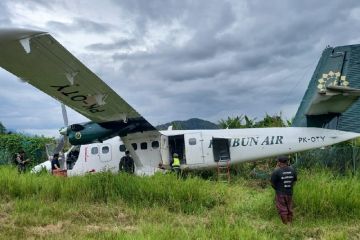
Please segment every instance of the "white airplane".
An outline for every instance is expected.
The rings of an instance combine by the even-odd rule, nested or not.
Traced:
[[[150,175],[159,170],[159,163],[169,167],[172,153],[180,154],[182,168],[191,170],[217,167],[218,162],[227,161],[233,164],[323,147],[359,137],[360,125],[355,121],[351,122],[360,107],[359,102],[360,90],[349,86],[360,86],[357,81],[360,68],[356,63],[360,46],[356,45],[325,49],[294,120],[294,127],[209,130],[176,130],[158,131],[108,86],[69,52],[48,33],[24,29],[0,29],[0,66],[90,119],[91,122],[70,125],[61,129],[60,133],[67,136],[73,147],[65,154],[66,160],[63,165],[69,175],[75,175],[106,170],[117,172],[120,160],[127,148],[135,161],[136,175]],[[49,166],[49,162],[42,164]]]

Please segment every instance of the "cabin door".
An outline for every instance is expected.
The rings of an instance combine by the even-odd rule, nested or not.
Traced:
[[[161,154],[161,159],[163,164],[165,165],[169,165],[170,163],[169,147],[169,143],[168,136],[162,135],[161,136],[160,148]]]
[[[222,138],[213,138],[212,141],[213,152],[214,156],[214,160],[215,162],[222,161],[227,161],[231,160],[230,151],[230,139]]]
[[[104,144],[106,145],[101,145],[99,150],[100,160],[103,162],[107,162],[112,160],[111,145],[109,144]]]
[[[204,164],[204,156],[205,158],[203,151],[203,141],[201,133],[187,133],[189,134],[185,134],[185,148],[186,162],[188,165],[195,164]]]

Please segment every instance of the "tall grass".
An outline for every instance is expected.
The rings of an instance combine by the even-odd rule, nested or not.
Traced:
[[[163,206],[172,211],[195,212],[211,208],[224,202],[226,192],[224,187],[214,189],[214,183],[196,178],[192,178],[184,180],[177,179],[176,176],[171,174],[167,175],[158,174],[151,177],[141,177],[125,174],[116,175],[109,173],[100,173],[83,176],[67,178],[56,177],[45,174],[40,175],[30,174],[18,174],[16,169],[7,167],[0,167],[0,195],[4,198],[15,198],[20,199],[33,198],[45,201],[95,202],[103,202],[116,201],[120,199],[131,205],[144,206]]]
[[[197,177],[180,180],[173,175],[164,175],[160,174],[149,177],[141,177],[125,174],[114,175],[110,173],[104,173],[68,178],[55,177],[50,175],[18,174],[16,169],[8,167],[0,167],[0,197],[9,199],[13,198],[20,199],[32,198],[44,201],[91,202],[101,202],[106,203],[121,200],[130,205],[145,207],[164,207],[171,211],[189,213],[201,211],[225,204],[232,201],[239,205],[238,211],[247,211],[257,215],[261,215],[266,218],[276,215],[273,203],[274,193],[270,186],[265,188],[248,184],[249,180],[243,180],[231,186],[203,180]],[[294,189],[294,198],[296,214],[301,216],[312,217],[325,217],[329,218],[341,216],[355,218],[360,218],[360,176],[337,176],[325,171],[300,172],[299,180]]]
[[[311,171],[308,170],[299,172],[298,180],[294,187],[293,195],[295,214],[296,218],[324,220],[325,219],[331,220],[336,219],[348,220],[349,219],[360,219],[360,176],[351,174],[344,176],[337,175],[328,170],[320,169],[315,169]],[[270,183],[267,183],[267,187],[263,188],[263,181],[257,181],[246,179],[239,179],[238,182],[239,187],[231,190],[240,196],[236,200],[234,211],[244,214],[248,214],[249,217],[254,216],[269,220],[273,218],[277,218],[277,213],[274,202],[275,195],[274,190],[270,187]]]
[[[335,175],[323,170],[318,171],[308,171],[302,173],[298,183],[295,187],[295,193],[294,198],[299,214],[306,215],[313,217],[326,217],[330,218],[334,217],[338,218],[343,217],[347,218],[351,217],[360,218],[360,176],[343,176]]]
[[[179,179],[171,175],[157,175],[150,177],[138,177],[124,174],[116,175],[105,173],[67,178],[54,177],[49,175],[18,174],[15,168],[2,167],[0,171],[0,239],[20,239],[24,238],[39,239],[186,239],[360,239],[360,211],[359,196],[360,178],[351,176],[339,177],[323,171],[299,172],[299,180],[294,189],[295,217],[293,226],[283,226],[274,207],[274,190],[268,185],[264,187],[263,182],[246,179],[239,179],[231,184],[212,182],[197,178]]]

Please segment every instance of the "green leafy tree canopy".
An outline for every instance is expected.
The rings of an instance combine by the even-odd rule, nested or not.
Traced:
[[[266,116],[261,120],[256,122],[254,118],[250,118],[246,115],[242,115],[234,117],[229,117],[226,119],[221,119],[219,122],[219,127],[224,129],[229,128],[227,129],[246,128],[253,128],[274,127],[285,127],[291,125],[291,123],[292,122],[283,120],[282,117],[281,113],[270,116],[272,115],[266,114]]]
[[[245,115],[241,115],[233,118],[229,117],[226,120],[222,119],[219,122],[219,127],[225,129],[246,128],[250,128],[254,127],[255,121],[255,119],[251,119]]]
[[[6,133],[6,129],[4,125],[3,126],[2,122],[0,122],[0,134],[5,134]]]

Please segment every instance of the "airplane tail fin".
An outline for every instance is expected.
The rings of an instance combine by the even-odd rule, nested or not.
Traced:
[[[313,75],[293,121],[292,127],[315,127],[333,129],[360,133],[360,79],[360,45],[350,45],[332,48],[328,47],[324,50]]]

